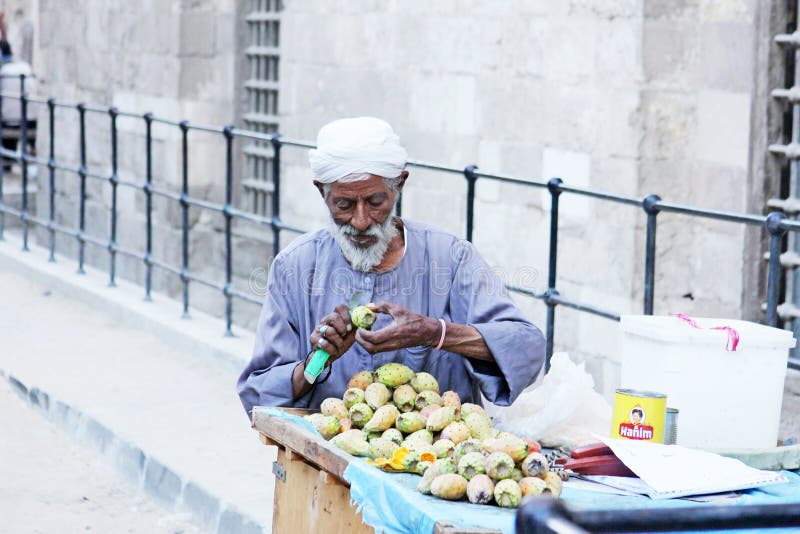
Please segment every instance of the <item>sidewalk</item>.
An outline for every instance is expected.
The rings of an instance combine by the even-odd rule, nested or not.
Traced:
[[[263,532],[270,531],[274,482],[270,467],[276,451],[261,444],[249,424],[235,391],[235,380],[249,353],[226,360],[208,355],[219,350],[197,350],[203,344],[182,342],[179,335],[166,338],[162,329],[156,336],[146,320],[122,308],[105,308],[90,299],[91,305],[72,296],[71,282],[95,286],[96,293],[128,298],[141,304],[141,289],[124,285],[107,289],[107,280],[98,272],[79,277],[69,259],[48,265],[42,250],[22,254],[12,238],[0,244],[0,372],[19,391],[30,390],[31,403],[63,429],[101,454],[131,481],[172,511],[193,513],[195,521],[211,532]],[[189,331],[214,320],[202,318],[175,322]],[[170,303],[147,304],[155,316]],[[38,269],[61,271],[61,277],[49,279]],[[222,337],[222,322],[217,330],[206,330],[207,337]],[[232,348],[247,345],[241,339],[232,341]],[[131,321],[114,319],[129,312]]]

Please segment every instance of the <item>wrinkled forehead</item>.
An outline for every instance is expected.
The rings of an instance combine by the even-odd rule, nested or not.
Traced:
[[[384,193],[390,193],[391,191],[383,176],[371,175],[366,179],[353,182],[344,182],[338,181],[331,184],[330,195],[336,197],[345,197],[350,198],[367,197],[375,194]]]

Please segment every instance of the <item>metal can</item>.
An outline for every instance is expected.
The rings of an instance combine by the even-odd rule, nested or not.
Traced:
[[[676,444],[677,438],[677,422],[679,410],[675,408],[667,407],[665,420],[664,441],[665,444]]]
[[[617,438],[649,441],[657,443],[663,443],[665,434],[666,401],[666,395],[659,393],[626,389],[617,389],[616,391],[611,432],[612,438]]]

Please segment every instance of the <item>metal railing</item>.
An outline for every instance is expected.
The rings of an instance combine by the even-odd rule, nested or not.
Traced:
[[[0,110],[3,98],[20,99],[22,114],[19,155],[3,150],[2,157],[18,159],[21,167],[22,183],[21,209],[17,210],[3,202],[2,189],[3,171],[0,165],[0,239],[2,239],[4,214],[19,217],[22,225],[23,250],[28,250],[28,231],[32,223],[48,230],[50,261],[55,259],[55,236],[56,232],[75,237],[78,247],[78,270],[83,273],[85,245],[89,243],[107,249],[109,285],[115,284],[117,254],[141,260],[145,267],[145,299],[150,299],[153,268],[158,268],[181,278],[183,313],[188,316],[191,282],[221,291],[225,301],[226,335],[232,335],[233,298],[261,305],[261,300],[232,286],[233,249],[232,242],[232,221],[240,218],[271,228],[273,257],[279,252],[281,232],[304,233],[303,229],[286,224],[281,218],[281,152],[284,147],[307,149],[315,147],[312,143],[275,134],[266,134],[239,129],[232,126],[211,126],[156,117],[151,113],[137,114],[121,111],[114,107],[101,107],[84,104],[64,104],[52,98],[44,100],[24,94],[24,75],[21,80],[22,94],[0,93]],[[557,263],[559,236],[559,200],[562,194],[581,196],[642,210],[646,218],[644,274],[643,314],[653,314],[655,293],[656,239],[658,216],[661,212],[763,227],[769,238],[765,324],[777,327],[778,313],[781,245],[786,232],[800,232],[800,221],[790,220],[780,211],[771,212],[767,216],[700,208],[666,201],[654,194],[643,197],[635,197],[568,185],[559,178],[543,181],[483,172],[473,165],[460,168],[412,160],[408,166],[464,176],[466,184],[466,239],[472,241],[475,224],[475,198],[477,181],[486,180],[548,190],[550,200],[550,217],[547,289],[540,293],[529,287],[507,286],[509,290],[541,300],[547,307],[546,330],[546,370],[554,349],[555,309],[561,306],[619,321],[619,313],[561,295],[558,290]],[[271,217],[265,217],[238,209],[233,203],[233,142],[236,137],[271,143],[274,155],[272,160],[274,181]],[[203,278],[192,272],[189,259],[189,210],[190,206],[213,211],[225,216],[225,272],[223,282]],[[225,202],[221,204],[190,196],[188,151],[190,131],[202,131],[218,135],[225,146]],[[179,129],[181,142],[181,188],[180,193],[154,186],[152,163],[152,126],[155,122]],[[157,196],[173,200],[181,206],[181,263],[177,266],[153,258],[153,198]],[[118,152],[117,117],[141,119],[145,134],[145,183],[122,180],[118,175],[117,156]],[[117,242],[117,187],[127,187],[139,190],[145,195],[145,237],[142,252],[122,247]],[[86,156],[86,113],[106,114],[110,123],[111,171],[106,176],[89,170]],[[90,179],[106,182],[111,189],[110,232],[106,239],[88,235],[86,227],[86,182]],[[55,160],[55,108],[73,109],[78,115],[79,165],[76,169]],[[72,172],[79,177],[78,228],[74,229],[55,223],[55,170]],[[30,102],[46,105],[49,124],[48,133],[49,157],[45,160],[27,153],[27,107]],[[28,167],[31,163],[47,166],[49,184],[48,213],[46,217],[30,215],[28,207]],[[789,366],[800,369],[800,360],[792,358]],[[401,199],[397,211],[402,212]]]

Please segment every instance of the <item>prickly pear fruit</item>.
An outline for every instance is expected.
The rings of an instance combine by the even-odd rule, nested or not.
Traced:
[[[393,452],[399,448],[399,446],[390,440],[383,438],[376,438],[371,441],[369,445],[368,456],[373,459],[380,458],[392,458]]]
[[[382,432],[376,431],[368,431],[365,429],[361,429],[365,432],[367,441],[370,442],[373,440],[381,437]]]
[[[333,397],[327,398],[321,403],[320,409],[322,414],[325,415],[334,416],[341,420],[341,419],[348,418],[348,408],[345,406],[343,401],[338,398]]]
[[[379,383],[375,383],[368,385],[364,393],[366,403],[375,410],[386,404],[391,399],[392,395],[391,391],[383,384]]]
[[[527,448],[527,443],[521,439],[515,436],[507,436],[502,438],[492,438],[483,440],[482,444],[485,451],[490,453],[495,452],[504,452],[510,456],[517,462],[521,461],[526,458],[528,453]]]
[[[461,400],[459,395],[454,391],[447,391],[442,394],[443,406],[449,406],[454,408],[455,418],[456,420],[460,419],[461,415]]]
[[[476,452],[466,454],[458,461],[458,473],[466,479],[469,480],[479,474],[485,474],[485,458],[483,454],[484,453]]]
[[[407,412],[399,415],[394,425],[402,432],[408,434],[415,432],[425,427],[425,420],[416,412]]]
[[[426,460],[420,460],[417,464],[414,470],[415,474],[423,475],[429,467],[433,466],[433,462]]]
[[[524,478],[524,473],[518,468],[514,468],[510,477],[509,478],[514,481],[518,482]]]
[[[411,380],[410,384],[417,393],[428,390],[439,394],[439,386],[437,380],[431,374],[424,372],[420,372],[415,374],[414,378]]]
[[[432,445],[427,443],[421,439],[414,440],[405,440],[401,443],[401,447],[408,449],[408,450],[420,453],[427,452],[431,453],[435,457],[435,453]]]
[[[415,409],[416,392],[411,385],[405,384],[395,388],[393,395],[393,402],[401,412],[409,412]]]
[[[448,425],[454,421],[454,409],[451,407],[441,407],[433,412],[426,420],[426,428],[430,431],[434,432],[443,430]]]
[[[454,462],[459,463],[462,457],[469,453],[476,452],[481,452],[481,446],[480,442],[474,439],[467,439],[457,444],[454,450],[453,457]]]
[[[480,473],[469,480],[467,488],[467,496],[469,501],[474,504],[488,504],[492,499],[495,485],[489,476]]]
[[[373,310],[366,306],[358,306],[350,311],[350,315],[353,325],[358,328],[371,329],[377,318],[376,314]]]
[[[547,484],[544,480],[537,477],[524,477],[518,483],[520,488],[522,497],[541,495],[547,489]]]
[[[420,456],[422,453],[416,450],[410,450],[410,452],[402,459],[402,463],[405,470],[409,472],[415,472],[417,465],[421,460]]]
[[[517,507],[522,496],[520,487],[518,483],[510,479],[505,479],[496,483],[494,491],[494,499],[497,504],[502,507],[513,508]]]
[[[548,472],[548,461],[541,453],[535,452],[526,456],[520,464],[520,468],[526,477],[536,477],[545,478]]]
[[[340,422],[340,433],[342,433],[346,431],[351,430],[353,426],[351,421],[348,416],[347,418],[341,419]]]
[[[431,484],[430,490],[432,495],[442,499],[453,500],[459,500],[463,498],[467,492],[468,481],[459,475],[455,474],[441,474],[435,478]]]
[[[440,438],[443,439],[448,439],[457,445],[463,441],[470,439],[471,435],[469,430],[466,424],[459,421],[454,421],[442,430]]]
[[[369,420],[364,426],[365,430],[373,432],[382,432],[394,426],[399,413],[396,407],[391,404],[387,404],[378,408]]]
[[[347,385],[347,389],[354,388],[364,390],[372,383],[374,382],[373,373],[370,371],[365,370],[357,373],[351,377]]]
[[[390,363],[379,367],[376,371],[378,381],[387,386],[393,388],[408,383],[414,376],[414,372],[407,366],[397,363]]]
[[[338,434],[341,426],[338,418],[334,416],[326,415],[320,413],[316,413],[304,417],[304,419],[308,420],[326,440],[330,439],[337,434]]]
[[[461,416],[463,421],[466,417],[466,416],[472,413],[479,413],[485,416],[485,417],[489,417],[487,412],[480,406],[476,404],[470,403],[463,403],[461,406]]]
[[[463,418],[463,421],[469,429],[470,435],[474,438],[481,440],[489,439],[494,437],[494,430],[491,419],[479,413],[472,413]]]
[[[495,480],[500,480],[510,478],[515,467],[515,462],[508,454],[501,452],[496,452],[490,454],[485,460],[485,464],[486,474]]]
[[[331,443],[348,453],[357,456],[365,456],[368,454],[370,445],[366,440],[363,433],[359,430],[356,429],[347,431],[332,438]]]
[[[350,418],[354,426],[362,429],[373,416],[373,410],[365,403],[357,403],[350,408],[349,413]]]
[[[412,433],[406,437],[406,441],[412,442],[417,441],[424,443],[428,445],[432,445],[433,441],[433,433],[425,429],[421,429]]]
[[[387,439],[391,440],[399,446],[403,440],[403,434],[398,429],[394,428],[389,428],[382,433],[381,437]]]
[[[422,479],[417,487],[417,491],[424,494],[430,494],[430,488],[434,479],[441,474],[450,473],[454,472],[452,465],[447,466],[436,461],[432,464],[424,471]]]
[[[438,439],[433,444],[434,453],[435,451],[437,458],[446,458],[451,456],[455,447],[454,442],[448,439]]]
[[[359,388],[350,388],[345,391],[343,398],[343,402],[348,411],[353,405],[365,402],[364,390]]]
[[[541,452],[542,448],[541,449],[541,444],[537,441],[531,438],[524,436],[519,436],[527,443],[529,452]]]
[[[444,458],[438,459],[434,462],[434,465],[437,465],[439,470],[440,474],[452,473],[456,473],[457,467],[453,462],[451,458]]]
[[[550,493],[554,498],[558,498],[562,492],[563,484],[563,480],[557,472],[549,471],[546,475],[544,479],[546,486],[544,493]]]
[[[441,396],[436,392],[428,390],[423,390],[417,394],[415,401],[415,407],[419,410],[421,410],[428,406],[435,405],[440,406],[444,405]]]
[[[425,407],[418,412],[427,422],[428,417],[435,411],[441,407],[441,406],[434,404],[435,405],[430,405]]]

